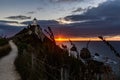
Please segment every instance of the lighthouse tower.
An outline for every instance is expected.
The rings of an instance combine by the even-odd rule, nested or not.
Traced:
[[[35,26],[39,25],[37,23],[37,19],[35,17],[33,20],[33,25]]]
[[[33,22],[30,26],[30,28],[29,33],[33,33],[37,35],[39,39],[41,39],[42,42],[45,36],[43,32],[42,33],[42,29],[38,23],[37,19],[35,18],[34,17]]]

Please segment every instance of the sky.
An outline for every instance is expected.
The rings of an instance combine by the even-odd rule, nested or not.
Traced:
[[[88,39],[95,40],[100,40],[96,37],[99,36],[106,36],[104,37],[108,40],[115,40],[120,41],[120,14],[119,16],[120,10],[120,0],[0,0],[0,34],[3,35],[11,36],[16,33],[22,29],[28,24],[29,24],[35,16],[38,20],[38,22],[44,29],[48,27],[46,26],[50,26],[52,28],[56,38],[58,39],[56,40],[65,40],[69,38],[75,41],[80,40],[90,40]]]
[[[93,7],[97,6],[101,3],[107,1],[105,0],[0,0],[0,7],[1,13],[0,17],[1,19],[5,19],[5,17],[10,16],[24,15],[26,16],[37,17],[39,19],[55,19],[66,16],[72,14],[72,11],[76,10],[79,7],[84,8],[88,8],[89,6]]]

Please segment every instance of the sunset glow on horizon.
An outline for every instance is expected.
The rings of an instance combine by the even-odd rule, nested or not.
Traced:
[[[102,40],[97,37],[76,37],[70,38],[58,37],[59,38],[55,38],[55,41],[59,42],[70,41],[68,40],[75,41],[90,41],[88,40],[93,41],[100,41]],[[116,36],[112,37],[106,37],[105,40],[110,41],[120,41],[120,36]]]

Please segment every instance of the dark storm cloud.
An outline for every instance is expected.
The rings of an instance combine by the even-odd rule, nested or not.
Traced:
[[[71,15],[64,18],[64,19],[70,21],[68,20],[75,21],[87,21],[82,23],[81,22],[79,23],[80,22],[69,24],[63,25],[61,25],[65,27],[57,27],[55,31],[55,32],[59,34],[58,31],[62,32],[60,33],[62,34],[66,34],[66,36],[69,35],[78,37],[81,36],[95,36],[102,35],[106,36],[115,35],[120,35],[120,14],[119,16],[120,10],[120,2],[119,0],[115,0],[113,1],[109,1],[102,4],[99,7],[90,9],[88,11],[81,15],[82,14],[78,15]]]
[[[78,7],[78,8],[72,11],[72,13],[80,12],[84,12],[92,8],[90,5],[89,7],[85,8]]]
[[[101,35],[105,36],[109,36],[120,35],[120,14],[119,16],[120,10],[120,1],[116,1],[118,0],[114,1],[109,1],[102,4],[98,7],[96,8],[88,9],[88,11],[83,14],[75,15],[66,16],[64,19],[69,21],[70,20],[74,22],[75,22],[77,23],[65,24],[60,24],[56,21],[52,20],[53,21],[40,21],[40,25],[44,26],[49,25],[51,26],[55,34],[55,35],[59,35],[60,34],[65,36],[78,37],[95,37]],[[86,21],[84,22],[79,22],[77,21]]]
[[[9,19],[18,20],[22,20],[31,19],[31,17],[22,15],[17,15],[19,16],[10,16],[5,18]]]
[[[79,12],[87,10],[82,8],[78,8],[75,10],[71,12]]]
[[[67,36],[78,37],[95,37],[100,35],[107,36],[112,36],[120,34],[120,27],[119,26],[120,24],[116,25],[113,27],[114,26],[110,24],[109,27],[104,27],[109,25],[108,24],[112,21],[110,21],[106,22],[102,21],[89,21],[91,22],[79,23],[70,24],[62,25],[58,25],[61,27],[53,27],[54,31],[56,35],[62,34]]]
[[[48,26],[51,27],[60,27],[59,22],[58,22],[54,20],[39,20],[37,21],[40,26],[44,29],[48,27]],[[22,23],[20,24],[32,24],[32,21],[27,21]]]
[[[15,21],[10,21],[0,20],[0,24],[3,23],[16,23],[17,24],[19,22]]]
[[[96,19],[94,20],[99,19],[99,16],[89,15],[87,15],[83,14],[81,15],[71,15],[64,18],[66,20],[76,21],[89,20],[93,20]]]
[[[65,17],[65,19],[69,19],[73,21],[77,21],[76,20],[78,21],[81,20],[85,20],[100,19],[107,19],[120,18],[119,14],[117,13],[120,13],[120,4],[119,6],[120,2],[119,0],[114,0],[116,1],[108,1],[102,4],[98,7],[96,8],[88,9],[88,11],[81,15],[73,15]],[[78,9],[79,11],[79,8]]]
[[[14,35],[24,28],[28,26],[19,26],[9,25],[9,23],[14,23],[18,24],[18,22],[16,21],[10,21],[0,20],[0,35],[4,35],[3,36],[7,35],[7,37],[13,36]],[[38,20],[38,23],[43,29],[49,27],[47,26],[52,26],[59,25],[59,23],[57,21],[53,20]],[[28,24],[26,25],[31,24],[32,24],[32,21],[27,21],[19,24]]]
[[[89,9],[83,14],[73,15],[67,16],[63,19],[68,20],[70,20],[74,22],[75,22],[77,23],[65,24],[58,24],[60,23],[54,20],[38,20],[38,22],[42,28],[45,28],[49,26],[52,28],[55,35],[63,35],[67,37],[95,37],[101,35],[105,36],[109,36],[120,35],[120,14],[119,16],[120,10],[120,2],[119,0],[116,0],[112,1],[108,1],[100,5],[96,8]],[[29,24],[32,22],[30,21],[26,21],[28,22],[24,22],[24,24]],[[79,22],[77,21],[86,21],[84,22]]]
[[[82,23],[78,23],[66,24],[60,24],[56,21],[52,20],[38,20],[39,25],[43,28],[47,28],[49,26],[52,28],[55,35],[63,35],[67,37],[95,37],[100,35],[107,36],[112,36],[120,34],[120,28],[119,26],[120,24],[116,24],[113,28],[113,25],[109,24],[113,21],[90,21]],[[26,21],[28,22],[24,22],[24,24],[29,24],[33,22],[30,21]],[[105,24],[102,24],[103,23]]]

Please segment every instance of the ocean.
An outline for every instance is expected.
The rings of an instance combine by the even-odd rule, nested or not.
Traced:
[[[115,74],[119,76],[120,72],[120,58],[116,57],[114,53],[105,43],[101,41],[98,41],[94,42],[96,41],[91,41],[89,44],[88,48],[92,55],[95,55],[93,54],[97,53],[101,56],[103,57],[101,58],[106,57],[108,58],[112,61],[116,63],[107,63],[107,65],[111,66],[113,71],[114,71]],[[80,42],[73,42],[76,46],[79,52],[80,52],[81,49],[85,47],[86,47],[87,43],[88,42],[84,42],[82,41]],[[112,41],[110,42],[109,42],[116,50],[119,54],[120,52],[120,42],[118,41]],[[68,49],[68,50],[72,47],[70,43],[71,42],[57,42],[57,43],[59,46],[63,44],[66,45],[67,45]]]

